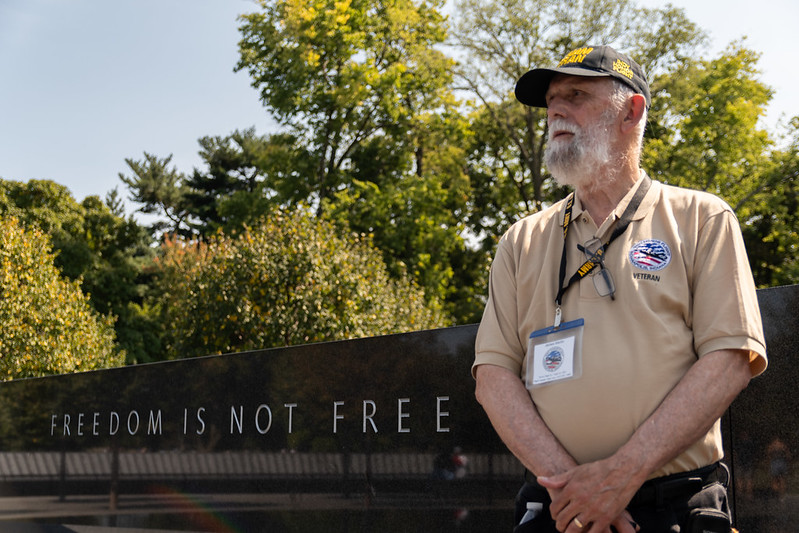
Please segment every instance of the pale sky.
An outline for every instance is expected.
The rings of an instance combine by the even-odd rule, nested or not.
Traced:
[[[239,36],[237,14],[257,10],[250,0],[0,0],[0,178],[18,180],[49,179],[67,186],[78,201],[91,194],[103,197],[116,186],[126,198],[127,192],[117,175],[129,172],[124,158],[141,159],[145,150],[162,158],[173,153],[173,164],[188,174],[199,162],[197,138],[208,135],[226,135],[235,130],[254,126],[260,135],[274,130],[274,125],[259,100],[246,72],[234,73]],[[779,118],[799,115],[799,107],[792,93],[799,78],[792,39],[799,16],[799,3],[795,0],[673,0],[672,4],[685,8],[688,17],[711,34],[714,57],[732,41],[747,34],[749,47],[761,52],[762,80],[777,91],[766,122],[773,127]],[[638,0],[638,4],[653,7],[666,5],[660,0]]]
[[[799,79],[799,72],[796,68],[796,57],[793,40],[799,20],[799,2],[794,0],[671,0],[637,0],[637,4],[646,7],[661,7],[670,4],[684,9],[687,17],[709,34],[711,41],[710,57],[717,57],[732,42],[746,36],[746,47],[761,53],[759,64],[762,81],[776,91],[767,112],[766,126],[773,130],[783,116],[787,119],[799,115],[799,106],[795,94]]]

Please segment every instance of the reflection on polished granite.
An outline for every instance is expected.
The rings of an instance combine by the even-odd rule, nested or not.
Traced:
[[[769,367],[761,377],[754,379],[734,403],[727,417],[729,431],[727,441],[732,450],[727,454],[735,480],[733,493],[737,526],[741,532],[771,533],[799,531],[799,420],[799,349],[799,285],[758,290],[758,294],[769,356]]]
[[[0,521],[0,525],[60,525],[51,531],[141,530],[202,531],[510,531],[512,502],[524,471],[498,439],[474,397],[470,371],[476,325],[405,334],[193,359],[0,384]],[[799,370],[793,362],[797,348],[796,316],[799,309],[799,286],[759,290],[770,357],[770,369],[741,395],[723,421],[736,485],[733,493],[737,523],[741,531],[784,531],[798,523],[799,489],[793,459],[798,450]]]
[[[325,531],[406,531],[409,525],[431,532],[470,528],[484,532],[509,522],[512,501],[524,470],[502,445],[475,400],[470,370],[476,325],[405,334],[210,357],[0,384],[0,519],[168,530],[253,531],[305,531],[321,528]],[[453,465],[453,454],[465,465]]]

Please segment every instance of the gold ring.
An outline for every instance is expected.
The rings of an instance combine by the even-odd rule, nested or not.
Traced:
[[[583,529],[584,527],[584,526],[576,516],[573,520],[573,521],[575,524],[579,529]]]

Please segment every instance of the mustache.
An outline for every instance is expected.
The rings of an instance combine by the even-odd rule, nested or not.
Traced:
[[[548,123],[548,130],[547,134],[548,140],[552,140],[552,135],[557,132],[566,132],[574,134],[578,134],[582,132],[581,128],[565,119],[557,118]]]

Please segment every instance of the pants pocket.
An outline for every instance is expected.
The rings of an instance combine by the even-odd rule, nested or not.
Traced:
[[[686,531],[689,533],[731,533],[731,525],[729,515],[722,511],[716,509],[702,508],[690,510]]]
[[[729,521],[730,511],[728,503],[728,497],[726,488],[720,483],[716,482],[709,485],[696,494],[688,500],[688,509],[713,509],[725,513]]]

